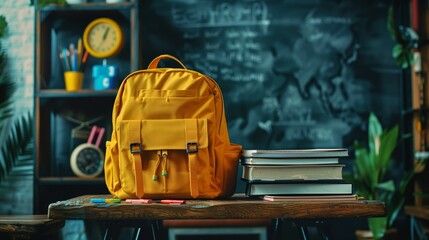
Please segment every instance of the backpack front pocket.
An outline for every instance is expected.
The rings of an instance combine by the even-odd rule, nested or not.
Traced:
[[[213,177],[212,171],[214,164],[212,159],[209,155],[208,146],[208,131],[206,119],[173,119],[169,120],[128,120],[120,122],[119,125],[120,164],[120,173],[121,185],[124,191],[130,194],[139,196],[139,192],[145,196],[150,198],[173,196],[187,198],[192,197],[196,197],[206,189],[210,189],[210,183]]]

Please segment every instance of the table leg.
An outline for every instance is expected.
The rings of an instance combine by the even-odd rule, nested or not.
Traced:
[[[129,221],[125,223],[117,221],[110,221],[106,223],[106,228],[104,238],[104,240],[114,240],[119,239],[122,228],[134,228],[132,239],[136,240],[143,239],[150,239],[155,240],[160,239],[159,226],[158,221]]]
[[[116,226],[112,226],[109,224],[107,225],[106,226],[106,232],[105,230],[104,240],[114,240],[119,239],[119,235],[121,230],[121,227]]]
[[[308,240],[313,238],[316,239],[329,240],[329,237],[331,234],[327,225],[324,221],[318,220],[296,220],[298,221],[294,221],[294,224],[297,229],[299,235],[301,239],[302,240]],[[309,229],[312,228],[314,229]],[[309,231],[312,230],[314,231]]]
[[[136,235],[133,239],[137,240],[142,239],[150,239],[155,240],[160,239],[159,221],[147,221],[149,222],[145,222],[145,224],[137,229],[135,229],[135,235]]]
[[[318,232],[320,236],[323,240],[329,240],[328,234],[329,235],[330,235],[329,230],[325,224],[321,225],[318,225],[317,228]]]
[[[308,236],[308,232],[305,226],[299,225],[301,226],[298,226],[299,235],[301,238],[301,240],[306,240],[308,239],[307,234]]]
[[[277,219],[273,219],[272,224],[273,225],[272,232],[272,239],[275,240],[281,240],[282,236],[282,234],[284,223],[283,219],[279,218],[275,218]]]
[[[156,221],[151,221],[151,225],[152,235],[153,240],[161,239],[160,233],[161,229],[160,231],[161,225],[161,221],[159,220],[154,220]]]
[[[138,240],[141,236],[141,228],[135,228],[134,231],[133,238],[134,240]]]

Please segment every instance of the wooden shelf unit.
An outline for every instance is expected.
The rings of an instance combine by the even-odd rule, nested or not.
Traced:
[[[93,90],[91,67],[103,64],[103,59],[99,59],[89,56],[84,73],[83,89],[72,93],[65,90],[63,71],[59,55],[59,49],[66,47],[71,43],[77,44],[78,39],[82,37],[85,27],[94,19],[104,17],[110,18],[118,22],[124,32],[125,42],[119,54],[106,60],[108,65],[114,65],[118,67],[117,86],[130,73],[140,68],[140,54],[139,0],[129,0],[123,3],[113,4],[108,4],[100,0],[88,0],[88,3],[62,6],[50,5],[38,8],[36,0],[35,4],[35,84],[34,90],[35,116],[34,127],[35,131],[34,160],[34,214],[46,214],[50,203],[84,194],[108,194],[103,174],[94,178],[78,178],[70,169],[70,155],[75,147],[87,141],[83,136],[89,132],[92,125],[97,125],[106,129],[100,148],[103,153],[105,149],[104,142],[111,134],[111,113],[117,89],[98,91]],[[76,130],[81,124],[84,128]]]
[[[412,82],[412,97],[413,136],[413,147],[414,153],[423,152],[429,152],[429,110],[429,86],[428,82],[429,78],[429,45],[426,43],[429,38],[429,25],[427,24],[429,20],[429,10],[426,4],[421,4],[418,14],[418,29],[414,29],[420,37],[419,42],[418,51],[421,57],[421,72],[415,70],[414,65],[411,72]],[[429,172],[428,161],[415,176],[412,191],[412,202],[408,205],[404,207],[405,214],[411,217],[411,237],[413,240],[418,225],[414,226],[415,221],[419,221],[420,225],[426,236],[429,236],[429,198],[422,196],[429,194],[429,186],[426,181],[429,181]],[[421,160],[415,157],[414,164]],[[421,121],[422,117],[426,119],[426,123]],[[426,134],[421,134],[423,129]]]

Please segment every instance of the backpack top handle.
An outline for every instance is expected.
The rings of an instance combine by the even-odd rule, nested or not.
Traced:
[[[180,64],[183,68],[183,69],[187,69],[183,63],[180,60],[173,56],[168,54],[164,54],[157,57],[152,60],[148,67],[148,69],[153,69],[157,68],[158,64],[161,59],[167,59],[165,58],[171,59],[175,61]]]

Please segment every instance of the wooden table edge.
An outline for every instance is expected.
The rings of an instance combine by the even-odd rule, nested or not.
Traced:
[[[51,219],[73,219],[96,220],[137,220],[150,219],[154,220],[173,219],[259,219],[264,218],[273,219],[277,218],[294,219],[315,219],[369,217],[382,217],[386,215],[385,205],[382,201],[370,200],[342,201],[321,202],[309,201],[294,202],[282,201],[271,202],[258,199],[243,197],[233,198],[221,200],[187,200],[184,205],[171,205],[161,204],[156,202],[151,204],[131,204],[123,202],[119,204],[94,204],[89,201],[91,198],[110,197],[112,196],[88,195],[78,197],[68,200],[50,204],[48,210],[48,217]]]

